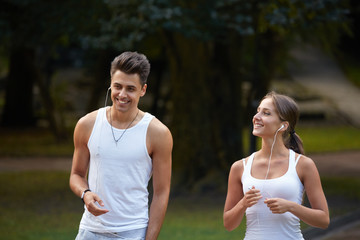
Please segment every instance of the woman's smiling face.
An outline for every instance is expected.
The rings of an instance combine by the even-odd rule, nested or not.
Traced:
[[[275,132],[281,127],[281,121],[277,112],[274,104],[272,98],[266,98],[261,101],[256,113],[253,118],[253,135],[260,137],[273,137]]]

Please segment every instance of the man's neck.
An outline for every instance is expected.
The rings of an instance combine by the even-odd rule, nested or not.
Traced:
[[[138,108],[132,109],[128,111],[123,112],[123,111],[116,110],[115,107],[111,106],[111,107],[109,110],[108,118],[109,118],[111,124],[115,127],[121,128],[122,129],[126,128],[133,123],[136,122],[136,118],[138,117],[140,111]]]

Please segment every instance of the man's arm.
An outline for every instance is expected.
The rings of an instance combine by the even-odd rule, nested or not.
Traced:
[[[160,232],[161,227],[164,220],[169,198],[171,177],[171,169],[173,140],[169,129],[158,120],[154,119],[149,126],[147,140],[153,163],[153,196],[150,210],[149,223],[146,236],[146,240],[156,240]]]
[[[97,112],[93,112],[80,119],[75,128],[74,133],[74,152],[72,166],[69,183],[72,191],[80,198],[85,190],[89,188],[87,180],[87,173],[89,166],[90,158],[90,154],[89,150],[87,146],[88,140],[92,130],[96,117]],[[86,206],[89,211],[96,216],[108,212],[108,210],[99,208],[95,203],[98,202],[102,207],[103,204],[100,198],[95,194],[91,192],[86,192],[83,199]]]

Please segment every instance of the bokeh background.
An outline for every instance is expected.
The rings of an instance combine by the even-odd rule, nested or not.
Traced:
[[[153,114],[168,126],[174,138],[172,187],[168,212],[159,239],[239,239],[243,236],[244,224],[232,233],[226,232],[222,225],[222,214],[226,191],[228,174],[231,164],[259,148],[260,141],[251,135],[251,119],[262,97],[271,89],[291,96],[299,103],[301,112],[300,121],[296,130],[304,142],[305,150],[318,166],[331,211],[332,224],[328,231],[317,231],[303,224],[307,239],[334,239],[341,229],[359,221],[360,185],[360,91],[359,2],[354,0],[277,0],[272,1],[218,0],[171,1],[167,0],[90,0],[86,1],[0,0],[0,227],[3,239],[75,239],[83,208],[81,202],[69,189],[68,184],[73,148],[72,136],[75,124],[80,117],[104,105],[105,95],[110,82],[110,61],[124,50],[144,52],[151,64],[147,95],[140,100],[140,108]],[[356,227],[347,239],[358,239],[360,235]]]

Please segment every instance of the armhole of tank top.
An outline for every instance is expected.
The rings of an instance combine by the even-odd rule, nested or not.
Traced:
[[[298,161],[299,163],[299,160],[302,155],[303,154],[299,154],[297,158],[295,160],[295,166],[296,168]]]
[[[145,151],[147,155],[149,158],[150,160],[151,158],[151,156],[150,156],[147,144],[147,140],[148,130],[151,122],[155,117],[152,115],[146,112],[144,118],[144,120],[146,123],[147,124],[145,132],[144,141],[144,145]],[[145,119],[146,116],[147,119]]]
[[[93,138],[94,132],[95,129],[97,125],[100,120],[100,118],[102,118],[104,117],[100,115],[106,114],[106,111],[106,107],[104,108],[99,109],[97,114],[96,117],[93,127],[92,127],[90,136],[88,140],[87,147],[88,145],[88,148],[91,143]],[[105,110],[103,110],[101,109],[105,109]],[[104,111],[105,111],[105,113],[103,112]]]
[[[298,154],[298,155],[295,160],[294,168],[293,168],[296,174],[298,180],[303,187],[304,187],[304,183],[301,181],[299,173],[297,169],[297,165],[299,161],[300,157],[301,159],[302,154]],[[302,194],[304,194],[305,188],[303,188],[303,190]]]
[[[241,179],[241,182],[243,182],[243,178],[245,174],[246,164],[246,158],[244,158],[240,160],[243,164],[243,171],[242,171],[240,179]]]

